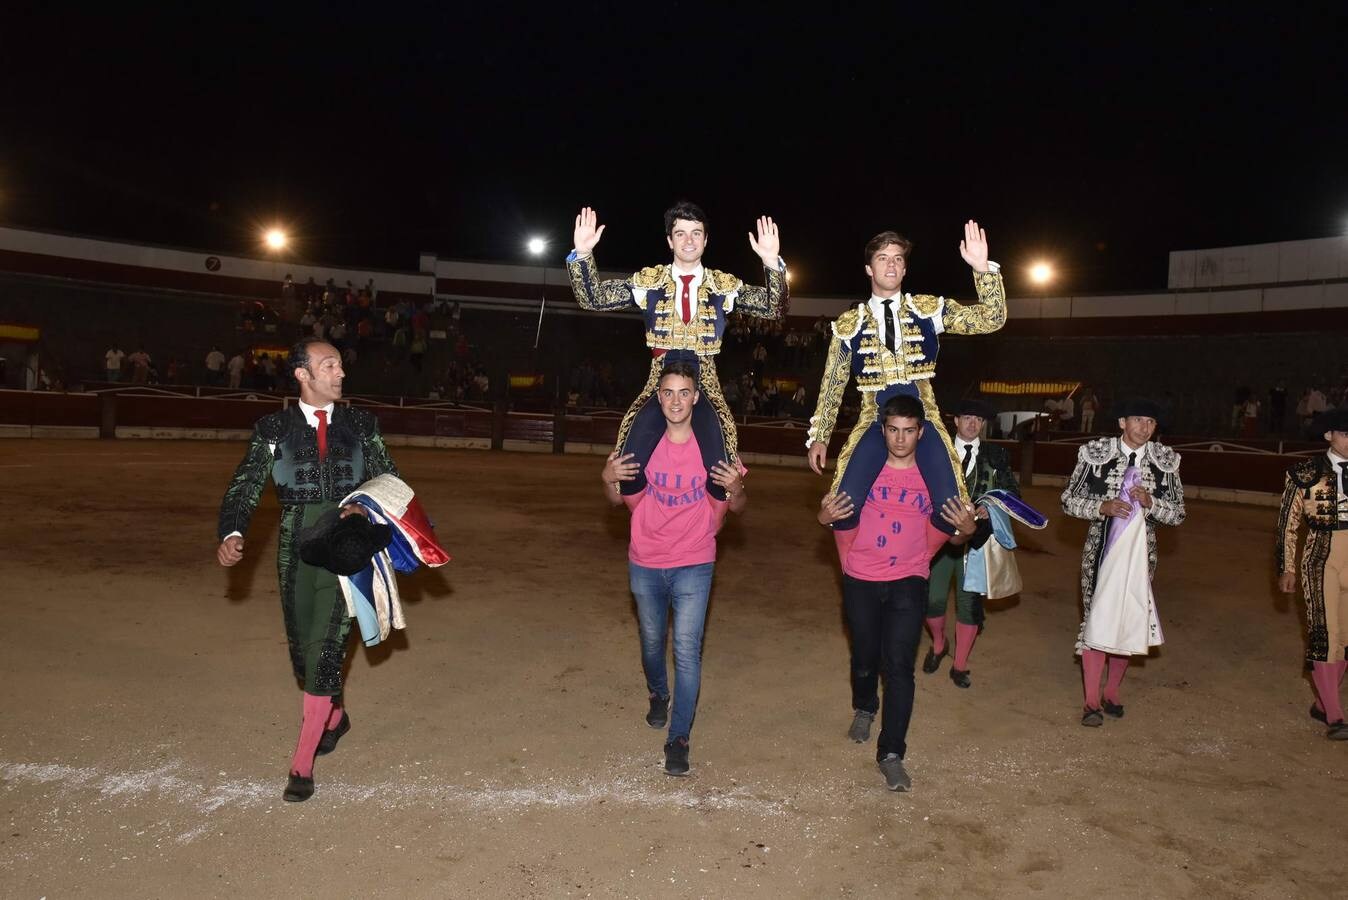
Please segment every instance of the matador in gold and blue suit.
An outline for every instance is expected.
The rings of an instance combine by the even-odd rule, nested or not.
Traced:
[[[698,387],[702,401],[693,406],[692,425],[708,476],[704,489],[718,500],[726,500],[724,489],[710,480],[711,467],[719,460],[738,465],[737,434],[734,419],[722,393],[715,363],[730,312],[776,320],[785,315],[788,298],[784,262],[776,255],[777,229],[770,219],[760,219],[758,239],[750,238],[751,246],[764,257],[764,287],[749,285],[730,273],[703,267],[700,260],[705,241],[705,217],[698,206],[682,202],[665,213],[665,226],[675,263],[644,268],[626,279],[600,280],[591,248],[602,228],[596,229],[592,210],[584,210],[577,219],[576,248],[566,259],[575,300],[584,310],[613,311],[635,306],[643,315],[647,344],[653,356],[648,380],[622,420],[616,442],[619,454],[631,454],[641,468],[633,480],[620,482],[623,495],[637,495],[646,489],[645,467],[667,426],[655,395],[664,365],[675,360],[690,362],[698,370]],[[766,265],[768,257],[776,260],[773,266]]]
[[[853,379],[862,399],[859,417],[840,451],[830,493],[844,493],[853,501],[854,514],[833,524],[835,531],[857,528],[864,500],[888,456],[878,412],[891,397],[901,393],[920,398],[926,418],[915,456],[932,503],[931,522],[949,534],[953,528],[938,515],[947,498],[969,496],[951,438],[945,428],[930,381],[935,375],[941,333],[972,335],[998,331],[1006,322],[1006,301],[1000,268],[986,258],[986,238],[975,222],[969,222],[961,252],[974,269],[973,280],[979,303],[966,305],[938,296],[899,292],[910,242],[895,232],[883,232],[868,243],[866,269],[872,280],[872,298],[841,314],[832,325],[833,336],[806,442],[812,467],[821,472],[847,383]]]

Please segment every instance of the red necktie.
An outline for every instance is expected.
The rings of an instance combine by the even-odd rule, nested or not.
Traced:
[[[688,274],[679,276],[683,283],[681,299],[682,303],[682,319],[685,324],[691,321],[691,306],[690,285],[695,276],[691,274]]]
[[[326,410],[315,410],[315,416],[318,420],[317,431],[317,443],[319,459],[322,460],[327,456],[327,431],[328,425],[327,418],[328,414]]]

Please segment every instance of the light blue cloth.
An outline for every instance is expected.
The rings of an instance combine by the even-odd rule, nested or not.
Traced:
[[[971,548],[967,551],[964,567],[963,590],[974,593],[986,594],[988,589],[987,580],[987,566],[985,556],[987,543],[977,548]],[[994,533],[989,540],[997,540],[1000,545],[1009,551],[1016,548],[1011,518],[998,504],[985,504],[984,508],[988,510],[990,524]]]

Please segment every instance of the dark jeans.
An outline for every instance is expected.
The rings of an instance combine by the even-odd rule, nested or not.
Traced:
[[[884,682],[884,702],[877,748],[877,760],[892,752],[903,758],[906,754],[906,736],[912,714],[915,688],[914,671],[928,597],[928,580],[915,575],[894,581],[873,582],[854,578],[843,573],[844,604],[851,635],[851,675],[853,708],[873,713],[880,711],[879,690],[880,677]]]

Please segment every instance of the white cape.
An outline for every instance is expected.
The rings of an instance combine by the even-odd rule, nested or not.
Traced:
[[[1150,647],[1164,642],[1150,580],[1145,515],[1140,513],[1132,516],[1101,562],[1082,639],[1085,646],[1114,655],[1145,655]]]

